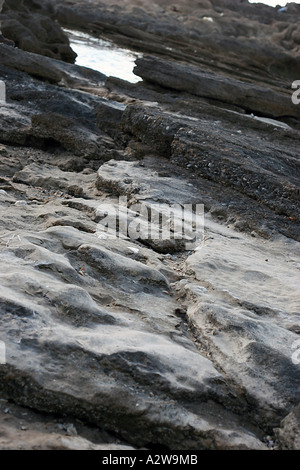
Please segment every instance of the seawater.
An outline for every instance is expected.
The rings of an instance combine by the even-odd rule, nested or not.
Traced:
[[[133,71],[135,60],[142,55],[117,46],[112,42],[100,38],[96,38],[86,33],[67,29],[63,29],[69,38],[70,45],[77,55],[76,62],[77,65],[84,66],[100,72],[108,76],[112,76],[123,79],[132,83],[136,83],[142,79],[136,76]]]

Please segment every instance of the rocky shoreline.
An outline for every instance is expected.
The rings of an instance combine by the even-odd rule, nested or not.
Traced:
[[[6,83],[6,101],[0,102],[0,280],[1,344],[6,344],[5,359],[0,366],[0,449],[50,449],[281,450],[300,450],[299,271],[300,262],[299,173],[300,106],[292,103],[292,82],[300,78],[300,5],[291,4],[285,16],[266,6],[228,0],[132,2],[29,0],[19,8],[14,0],[7,0],[2,16],[4,34],[18,45],[14,48],[0,44],[0,79]],[[75,56],[60,26],[86,31],[142,53],[133,72],[142,79],[134,84],[74,64]],[[159,239],[148,209],[159,206],[186,205],[204,205],[205,217],[204,233],[197,248],[187,249],[183,237]],[[126,223],[141,230],[136,238],[127,231],[117,238],[105,228],[105,216],[117,214],[117,229]],[[120,197],[127,200],[120,210]],[[175,224],[182,218],[175,214]]]

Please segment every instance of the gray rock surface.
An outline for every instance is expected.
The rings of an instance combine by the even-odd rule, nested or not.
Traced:
[[[105,2],[34,1],[29,8],[52,20],[58,18],[64,25],[116,37],[116,41],[152,55],[138,60],[136,70],[144,79],[135,85],[44,55],[0,45],[0,78],[7,84],[7,101],[0,105],[0,449],[100,449],[234,450],[299,449],[299,265],[299,110],[289,99],[289,75],[297,70],[297,22],[289,12],[290,27],[278,20],[272,8],[251,6],[243,1],[237,10],[231,1],[214,1],[188,2],[154,4],[126,2],[113,6]],[[196,225],[196,206],[204,209],[204,225]],[[182,233],[182,206],[190,228]],[[291,6],[292,13],[299,19],[298,6]],[[220,99],[214,99],[216,83]],[[220,60],[229,43],[233,46]],[[246,57],[241,55],[244,50],[253,51]],[[282,63],[290,64],[283,72]]]
[[[291,412],[287,417],[285,417],[281,424],[280,428],[275,431],[282,445],[283,449],[288,450],[298,450],[300,446],[300,440],[299,431],[300,427],[299,404]]]
[[[292,102],[288,90],[284,96],[281,89],[279,93],[269,87],[259,86],[232,78],[228,78],[223,75],[205,71],[198,67],[159,59],[151,57],[145,57],[137,59],[134,73],[145,80],[160,86],[185,92],[198,96],[206,98],[211,98],[231,106],[236,106],[248,112],[263,114],[274,118],[287,117],[299,117],[299,112]]]

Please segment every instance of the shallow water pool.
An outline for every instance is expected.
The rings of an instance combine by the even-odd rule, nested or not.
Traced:
[[[69,38],[71,47],[77,55],[76,62],[77,65],[88,67],[109,76],[117,77],[128,81],[134,83],[141,81],[141,78],[136,76],[133,71],[135,60],[142,55],[117,46],[113,43],[109,41],[94,37],[86,33],[67,29],[63,29]]]

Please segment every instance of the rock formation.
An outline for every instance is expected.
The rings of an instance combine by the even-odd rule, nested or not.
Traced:
[[[93,1],[27,0],[19,9],[16,2],[6,0],[2,31],[18,45],[15,49],[0,44],[0,79],[6,83],[6,101],[0,102],[0,343],[2,354],[0,369],[0,449],[151,449],[182,450],[299,449],[300,326],[299,257],[299,161],[300,107],[292,102],[292,82],[300,78],[299,41],[300,6],[292,3],[284,15],[267,6],[222,0],[145,2],[136,0],[123,2]],[[75,57],[60,25],[89,32],[144,54],[136,63],[135,72],[142,80],[134,84],[73,64]],[[180,232],[182,217],[181,207],[185,207],[185,218],[195,221],[195,205],[204,206],[204,233],[200,227],[196,244]],[[154,215],[165,213],[166,224],[162,229]]]
[[[41,3],[34,0],[5,0],[2,12],[0,12],[0,18],[2,25],[2,31],[5,36],[14,42],[16,46],[24,50],[73,63],[75,62],[76,55],[69,45],[68,38],[57,22],[52,19],[49,14],[41,14]]]

